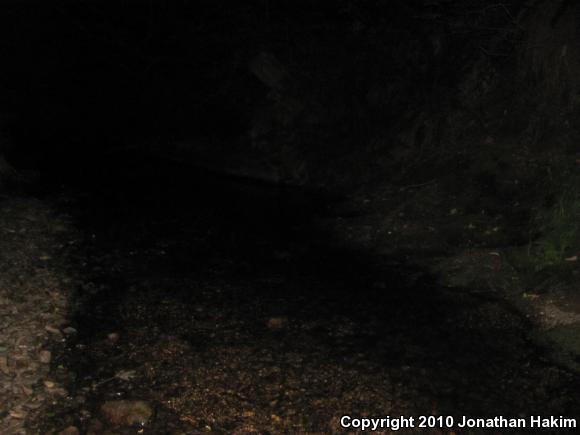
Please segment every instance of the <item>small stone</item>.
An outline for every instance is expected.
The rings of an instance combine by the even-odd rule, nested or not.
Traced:
[[[37,396],[31,400],[33,400],[34,401],[30,401],[23,405],[26,409],[31,410],[35,410],[40,408],[40,407],[44,405],[40,402],[37,401],[41,398],[43,398],[41,396]]]
[[[60,435],[79,435],[80,432],[79,431],[77,427],[73,426],[69,426],[57,434]]]
[[[8,361],[6,356],[0,356],[0,371],[6,375],[8,375],[10,371],[8,364]]]
[[[64,388],[56,387],[50,390],[50,394],[53,396],[60,397],[64,397],[68,396],[68,392]]]
[[[45,330],[51,333],[56,335],[60,335],[61,333],[61,331],[57,328],[53,326],[49,325],[46,325],[45,328]]]
[[[129,381],[136,377],[136,371],[134,370],[120,370],[115,374],[115,378],[118,379],[125,381]]]
[[[12,409],[14,410],[10,410],[9,413],[10,417],[17,419],[23,419],[26,417],[26,413],[20,409]]]
[[[150,420],[153,414],[153,411],[149,404],[144,401],[138,400],[118,400],[105,402],[101,407],[101,411],[104,417],[114,426],[129,426],[138,425],[143,426]]]
[[[67,335],[72,335],[77,333],[77,330],[75,328],[71,327],[67,327],[63,329],[63,332]]]
[[[120,338],[120,334],[116,332],[112,332],[107,335],[107,340],[112,344],[116,344],[119,340]]]
[[[279,260],[287,260],[291,258],[292,256],[292,254],[288,251],[282,251],[276,250],[274,253],[274,257]]]
[[[41,363],[45,364],[49,364],[51,361],[52,356],[50,351],[46,350],[42,350],[39,354],[39,359]]]
[[[287,317],[273,317],[268,319],[267,323],[267,327],[272,330],[277,330],[284,329],[287,325],[288,321]]]
[[[46,388],[51,389],[55,387],[55,383],[54,382],[49,380],[46,380],[43,382]]]

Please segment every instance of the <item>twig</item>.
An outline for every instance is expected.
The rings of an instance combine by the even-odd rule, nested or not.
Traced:
[[[422,187],[433,184],[434,183],[438,180],[437,179],[433,179],[426,182],[415,184],[399,187],[399,190],[402,191],[406,190],[411,189]]]

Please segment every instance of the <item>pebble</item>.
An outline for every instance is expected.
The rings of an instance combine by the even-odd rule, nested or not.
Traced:
[[[51,361],[52,356],[50,351],[46,350],[43,350],[39,352],[39,359],[41,363],[45,364],[49,364]]]
[[[278,330],[283,329],[287,326],[288,322],[288,321],[287,317],[273,317],[268,319],[267,323],[267,327],[272,330]]]
[[[46,325],[45,328],[45,330],[53,334],[61,335],[61,331],[57,328],[51,325]]]
[[[63,331],[66,335],[70,335],[78,333],[77,332],[77,330],[75,328],[71,327],[67,327],[63,329]]]
[[[105,402],[101,407],[101,412],[108,422],[114,426],[122,426],[145,425],[151,418],[153,414],[153,411],[151,407],[147,402],[140,400],[117,400]]]
[[[69,426],[57,434],[60,435],[79,435],[80,433],[77,427],[73,426]]]
[[[7,375],[10,371],[8,364],[8,360],[6,356],[0,356],[0,372],[1,372]]]
[[[21,410],[19,409],[12,409],[14,410],[10,410],[9,413],[10,417],[17,419],[23,419],[25,418],[27,414]]]

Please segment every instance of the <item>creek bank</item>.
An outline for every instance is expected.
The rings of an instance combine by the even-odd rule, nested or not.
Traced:
[[[0,197],[0,433],[7,435],[38,433],[45,414],[55,401],[66,400],[69,393],[63,385],[54,381],[56,366],[54,360],[54,350],[59,348],[66,339],[66,329],[72,309],[76,278],[68,257],[79,237],[69,217],[59,212],[48,202],[22,196]]]

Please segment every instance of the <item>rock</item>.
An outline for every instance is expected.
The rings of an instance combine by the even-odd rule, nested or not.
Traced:
[[[153,410],[145,401],[137,400],[118,400],[105,402],[101,407],[101,412],[111,425],[116,426],[122,426],[145,425],[149,421],[153,414]]]
[[[135,378],[136,376],[136,371],[134,370],[120,370],[115,374],[115,378],[118,379],[125,381],[129,381]]]
[[[27,413],[20,408],[19,407],[9,411],[10,418],[11,417],[17,419],[23,419],[26,417]]]
[[[292,258],[292,254],[288,251],[282,250],[278,250],[274,251],[274,258],[276,258],[278,260],[289,260]]]
[[[69,426],[57,434],[60,435],[79,435],[80,432],[79,431],[77,427],[73,426]]]
[[[39,352],[39,359],[41,363],[45,364],[49,364],[51,361],[52,356],[50,351],[46,350],[43,350]]]
[[[8,361],[6,356],[0,356],[0,371],[5,374],[9,374],[10,370],[8,365]]]
[[[33,394],[34,390],[31,388],[25,385],[21,385],[20,388],[23,393],[27,396],[31,396]]]
[[[268,319],[267,323],[267,327],[272,330],[280,330],[286,328],[288,321],[287,317],[273,317]]]
[[[60,335],[61,333],[61,331],[57,328],[51,325],[46,325],[45,328],[45,330],[51,333],[56,335]]]
[[[63,332],[67,335],[72,335],[77,333],[77,330],[75,328],[71,327],[67,327],[63,329]]]
[[[116,332],[112,332],[107,335],[107,339],[110,344],[115,344],[119,341],[120,337],[120,334]]]

